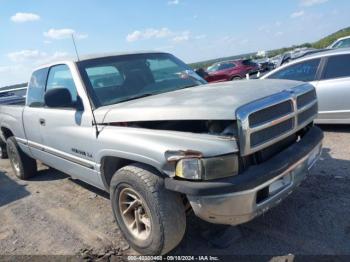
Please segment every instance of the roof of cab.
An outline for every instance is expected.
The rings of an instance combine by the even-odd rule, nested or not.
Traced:
[[[89,60],[100,58],[110,57],[117,56],[129,55],[140,54],[152,54],[161,53],[165,53],[167,52],[155,51],[136,51],[132,52],[118,52],[106,53],[94,54],[84,55],[81,57],[79,57],[79,61],[76,57],[74,60],[74,62]]]
[[[168,52],[156,51],[132,51],[128,52],[119,52],[103,53],[91,54],[79,56],[79,60],[77,56],[73,57],[67,57],[63,59],[59,59],[53,60],[47,63],[43,64],[34,70],[36,70],[41,69],[46,67],[50,67],[53,65],[61,63],[74,62],[74,63],[82,61],[91,60],[101,58],[129,55],[146,54],[156,54],[158,53],[165,54]]]

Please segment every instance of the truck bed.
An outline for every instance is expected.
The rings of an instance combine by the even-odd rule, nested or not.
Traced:
[[[24,128],[23,129],[22,117],[24,106],[20,105],[0,105],[0,121],[2,128],[8,128],[13,131],[15,135],[21,138],[25,139]]]

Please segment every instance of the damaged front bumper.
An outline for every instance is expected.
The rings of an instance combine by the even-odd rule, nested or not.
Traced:
[[[243,173],[237,176],[208,182],[194,182],[177,180],[169,178],[164,181],[167,188],[187,195],[187,197],[196,215],[204,220],[212,223],[236,225],[244,223],[265,212],[274,206],[278,204],[292,192],[301,182],[321,154],[323,134],[319,128],[313,127],[301,140],[262,164],[253,166]]]

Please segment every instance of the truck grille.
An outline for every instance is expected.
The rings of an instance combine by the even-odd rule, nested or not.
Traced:
[[[285,138],[301,129],[311,122],[316,117],[318,109],[316,91],[311,85],[305,84],[291,90],[286,90],[280,93],[248,104],[241,107],[237,110],[237,117],[239,132],[239,139],[241,155],[248,155],[267,147]]]
[[[304,111],[298,114],[298,125],[301,125],[310,120],[313,116],[317,115],[318,112],[318,108],[317,103],[316,103],[311,106],[311,107]]]
[[[251,142],[251,146],[254,147],[259,146],[259,145],[269,141],[270,140],[278,137],[282,134],[284,134],[290,131],[294,126],[294,121],[293,119],[289,119],[285,121],[278,124],[256,132],[251,134],[250,138]]]
[[[317,99],[316,92],[316,90],[311,90],[313,91],[308,92],[297,97],[297,105],[298,109],[299,109],[305,106],[311,102],[309,101],[313,101]]]
[[[291,102],[287,101],[282,103],[274,105],[270,108],[266,108],[256,112],[252,113],[249,117],[249,123],[250,127],[254,127],[260,125],[261,123],[268,122],[276,119],[276,112],[279,112],[281,116],[287,115],[293,112],[293,106]]]

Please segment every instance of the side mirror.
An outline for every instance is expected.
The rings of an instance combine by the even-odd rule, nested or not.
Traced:
[[[74,107],[73,106],[73,104],[71,95],[68,89],[64,88],[56,88],[48,90],[45,94],[44,99],[46,106],[54,108]]]

